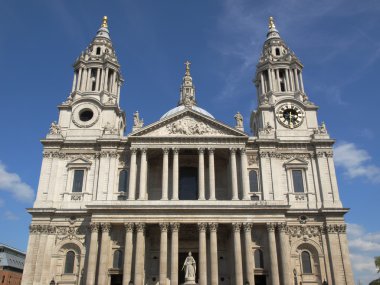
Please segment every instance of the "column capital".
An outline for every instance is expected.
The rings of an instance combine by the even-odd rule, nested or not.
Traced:
[[[144,223],[135,223],[135,225],[137,232],[144,232],[146,227],[146,224]]]
[[[133,232],[134,228],[134,223],[130,222],[124,224],[126,232]]]
[[[218,228],[218,223],[209,223],[208,226],[211,232],[216,232]]]
[[[167,232],[169,228],[169,223],[159,223],[159,225],[161,232]]]
[[[177,148],[172,148],[173,154],[178,154],[179,153],[179,149]]]
[[[207,223],[198,223],[198,229],[200,232],[205,231],[206,231],[207,225]]]
[[[245,155],[246,153],[246,148],[240,148],[239,150],[241,155]]]
[[[203,148],[198,148],[198,152],[199,154],[203,154],[205,149]]]
[[[240,231],[242,224],[240,223],[232,223],[233,231],[236,232],[240,232]]]
[[[136,154],[138,150],[137,148],[133,147],[131,147],[130,150],[131,154]]]
[[[244,228],[244,231],[247,232],[251,232],[253,225],[253,223],[251,223],[247,222],[243,224]]]
[[[215,148],[208,148],[208,153],[210,154],[214,154]]]
[[[236,154],[237,149],[235,148],[229,148],[231,154],[234,155]]]
[[[100,227],[99,223],[97,223],[91,222],[88,228],[89,228],[90,232],[99,232],[99,227]]]
[[[180,223],[170,223],[170,227],[172,232],[178,232],[180,227]]]
[[[147,152],[147,148],[140,148],[141,154],[146,154]]]
[[[288,231],[288,227],[286,222],[282,222],[284,223],[278,223],[277,226],[280,232],[287,233]]]
[[[276,225],[275,223],[268,223],[266,224],[268,232],[274,232]]]
[[[111,223],[101,223],[101,231],[104,232],[110,232],[111,228]]]
[[[162,148],[163,152],[164,156],[165,155],[169,154],[169,148]]]

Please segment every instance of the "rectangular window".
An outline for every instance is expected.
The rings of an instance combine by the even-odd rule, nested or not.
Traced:
[[[259,192],[258,182],[258,178],[257,171],[253,170],[252,169],[249,173],[250,190],[250,192]]]
[[[84,170],[75,170],[74,173],[73,185],[73,189],[72,192],[82,192],[83,182],[84,174]]]
[[[128,189],[128,174],[127,170],[121,170],[119,176],[119,192],[124,192],[126,193]]]
[[[292,172],[293,180],[293,184],[294,192],[301,193],[305,192],[304,191],[304,188],[302,172],[301,170],[293,170]]]

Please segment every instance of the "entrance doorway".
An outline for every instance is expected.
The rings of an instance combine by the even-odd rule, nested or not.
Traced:
[[[178,274],[179,278],[179,284],[183,284],[185,281],[185,270],[182,270],[183,266],[185,260],[188,255],[188,252],[180,252],[178,262],[179,260],[179,270]],[[199,269],[198,264],[199,266],[198,259],[198,253],[196,252],[192,252],[192,255],[196,263],[197,268],[196,269],[196,276],[195,280],[197,281],[198,279],[198,275]]]
[[[181,167],[179,173],[179,199],[182,200],[197,200],[198,198],[198,169],[194,167]]]
[[[255,275],[254,277],[255,281],[255,285],[264,285],[268,284],[266,282],[266,275]]]
[[[122,283],[123,275],[121,274],[114,274],[112,275],[111,276],[111,285],[122,285]]]

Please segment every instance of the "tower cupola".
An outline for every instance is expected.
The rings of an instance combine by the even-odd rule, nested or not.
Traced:
[[[194,86],[190,72],[190,67],[191,63],[188,61],[185,62],[186,67],[185,74],[183,78],[182,83],[180,89],[180,100],[178,106],[183,105],[187,107],[191,107],[195,105],[196,105],[195,94],[195,86]]]
[[[254,80],[257,90],[258,98],[260,104],[273,104],[279,100],[286,98],[294,98],[303,101],[308,101],[303,87],[302,70],[303,66],[294,53],[282,39],[275,25],[273,17],[270,17],[268,27],[267,38],[264,44]]]

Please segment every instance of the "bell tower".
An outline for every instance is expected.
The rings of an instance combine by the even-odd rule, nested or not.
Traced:
[[[318,108],[314,103],[310,102],[305,92],[302,75],[303,65],[291,49],[287,45],[281,37],[275,25],[273,17],[270,17],[266,41],[264,43],[261,56],[257,65],[256,75],[253,81],[257,89],[257,93],[258,109],[251,114],[250,125],[252,131],[255,136],[265,138],[274,138],[286,140],[294,139],[295,137],[309,139],[311,135],[321,131],[318,125],[316,112]]]
[[[74,73],[71,93],[65,102],[58,106],[59,110],[59,118],[58,123],[53,122],[51,126],[48,138],[56,138],[85,140],[87,139],[92,140],[104,137],[119,137],[123,135],[125,127],[125,114],[120,108],[119,104],[120,100],[120,88],[124,80],[121,75],[120,68],[110,36],[108,26],[107,17],[104,16],[101,26],[93,40],[74,62]]]

